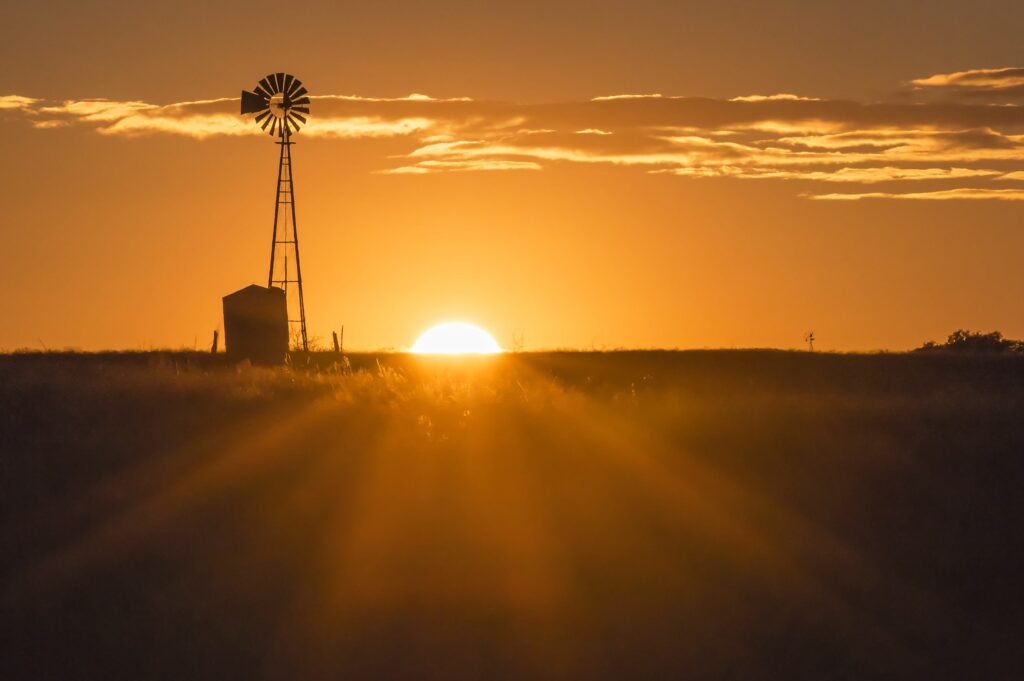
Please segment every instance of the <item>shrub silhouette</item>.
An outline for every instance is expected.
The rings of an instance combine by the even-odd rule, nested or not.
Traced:
[[[949,351],[986,354],[1010,352],[1020,353],[1024,351],[1024,341],[1007,339],[998,330],[987,333],[958,329],[949,335],[945,343],[940,344],[930,341],[921,346],[917,351],[936,351],[940,350]]]

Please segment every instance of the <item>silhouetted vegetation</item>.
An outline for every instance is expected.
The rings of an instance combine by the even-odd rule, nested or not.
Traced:
[[[235,367],[208,353],[30,354],[0,357],[0,666],[2,679],[788,679],[1000,679],[1017,675],[1024,615],[1018,605],[1024,470],[1024,357],[1014,354],[917,353],[870,355],[757,351],[516,354],[460,358],[314,353],[288,368]]]
[[[944,351],[987,354],[1000,353],[1024,353],[1024,341],[1007,339],[1000,332],[996,331],[985,333],[960,329],[949,335],[945,343],[940,344],[930,341],[921,346],[917,351]]]

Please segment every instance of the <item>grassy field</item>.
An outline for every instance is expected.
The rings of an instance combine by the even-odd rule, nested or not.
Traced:
[[[1020,592],[1024,467],[1024,358],[944,355],[842,355],[758,351],[521,354],[444,360],[401,355],[317,355],[301,370],[232,367],[201,353],[29,354],[0,356],[0,679],[737,679],[1020,678],[1024,616]]]

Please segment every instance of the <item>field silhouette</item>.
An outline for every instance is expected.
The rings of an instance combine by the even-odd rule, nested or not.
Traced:
[[[1024,434],[1024,357],[933,353],[861,355],[764,351],[530,353],[444,359],[403,355],[312,355],[302,369],[235,367],[201,353],[25,354],[0,356],[2,678],[591,679],[718,679],[1013,678],[1019,675],[1024,614],[1019,602]]]

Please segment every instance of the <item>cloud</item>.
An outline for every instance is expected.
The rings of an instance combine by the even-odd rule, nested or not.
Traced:
[[[989,169],[954,168],[909,168],[887,167],[867,167],[857,168],[847,167],[835,171],[806,173],[799,179],[806,179],[831,182],[852,182],[868,184],[890,181],[913,181],[957,179],[979,177],[989,177],[1000,175],[1001,171]]]
[[[1019,67],[973,69],[949,73],[942,73],[909,81],[915,93],[933,93],[953,99],[1003,101],[1010,101],[1024,99],[1024,68]]]
[[[454,161],[426,160],[420,161],[413,165],[378,171],[383,174],[424,174],[434,172],[496,171],[519,170],[541,170],[542,166],[538,163],[529,161],[499,160],[486,160],[469,159]]]
[[[748,168],[725,165],[718,168],[677,168],[653,171],[687,176],[708,177],[716,176],[749,179],[770,179],[801,180],[819,182],[873,184],[885,182],[926,181],[973,178],[1017,179],[1004,176],[1001,171],[989,169],[949,168],[850,167],[827,171]]]
[[[822,99],[788,93],[738,96],[727,100],[654,94],[612,94],[585,100],[532,104],[412,95],[395,97],[368,97],[351,94],[331,94],[312,97],[312,116],[299,135],[307,139],[367,140],[391,139],[377,172],[398,175],[419,175],[456,172],[540,171],[555,164],[606,164],[640,172],[669,174],[681,177],[865,185],[914,183],[925,189],[908,195],[896,191],[835,195],[835,200],[888,196],[949,196],[948,182],[959,181],[961,196],[1006,200],[1005,190],[980,191],[995,182],[1024,179],[1024,106],[999,105],[973,100],[918,102],[862,102]],[[0,99],[5,115],[22,118],[36,129],[81,128],[107,136],[175,135],[201,139],[266,134],[247,117],[239,116],[237,99],[206,99],[168,104],[90,99],[51,102],[11,94]],[[1024,76],[1023,69],[978,69],[917,79],[914,87],[934,90],[1015,88]]]
[[[1024,201],[1024,189],[958,188],[954,189],[907,193],[891,193],[879,192],[852,194],[832,194],[812,195],[808,197],[817,200],[850,201],[869,199],[935,200],[983,200]]]
[[[1009,88],[1024,86],[1024,68],[1018,67],[1008,67],[1004,68],[975,69],[943,74],[937,74],[924,78],[912,80],[912,84],[919,87],[961,87],[995,89]]]
[[[304,136],[321,137],[352,138],[367,138],[403,136],[432,129],[432,120],[425,118],[404,118],[389,120],[379,117],[350,117],[348,118],[331,118],[320,120],[311,117],[308,124],[301,132]]]
[[[108,125],[97,128],[98,132],[105,135],[113,135],[136,136],[156,133],[175,134],[200,139],[217,136],[241,136],[259,133],[252,125],[236,116],[225,114],[197,114],[171,115],[133,113],[115,120]],[[51,123],[61,123],[66,121],[47,121]]]
[[[641,99],[654,99],[663,98],[663,95],[659,93],[653,93],[649,94],[623,94],[599,96],[591,99],[591,101],[607,101],[618,100]]]
[[[43,106],[38,108],[38,113],[62,116],[88,122],[115,122],[134,115],[140,112],[157,110],[161,107],[143,102],[135,101],[120,102],[116,101],[98,99],[94,100],[66,101],[58,105]]]
[[[12,110],[29,109],[40,100],[16,95],[7,95],[5,96],[0,96],[0,110]]]
[[[261,135],[265,133],[248,118],[238,115],[236,98],[210,99],[158,105],[140,101],[117,101],[101,99],[71,100],[55,103],[44,103],[37,99],[18,96],[0,97],[0,108],[19,109],[30,118],[33,128],[45,129],[89,124],[97,133],[110,136],[140,136],[156,134],[169,134],[201,139],[216,137]],[[365,109],[383,104],[409,103],[437,105],[448,102],[468,102],[465,98],[438,100],[419,93],[399,98],[367,98],[345,95],[314,97],[314,107],[324,110],[325,115],[311,117],[301,133],[304,137],[323,138],[377,138],[409,135],[433,129],[434,121],[425,117],[369,115]]]
[[[403,97],[386,98],[376,97],[367,97],[355,95],[327,95],[315,96],[315,98],[323,100],[345,100],[361,102],[468,102],[473,100],[468,97],[446,98],[439,99],[420,93],[413,93]]]
[[[728,100],[732,102],[750,102],[773,101],[821,101],[819,98],[805,97],[787,93],[779,93],[771,95],[751,95],[734,97]]]

